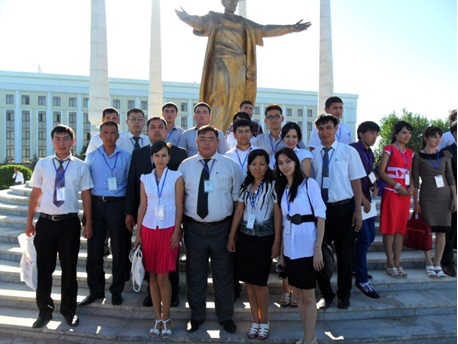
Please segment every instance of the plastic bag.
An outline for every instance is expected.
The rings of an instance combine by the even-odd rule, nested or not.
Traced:
[[[131,267],[131,278],[134,292],[139,292],[144,278],[145,272],[142,260],[143,257],[140,244],[135,248],[129,253],[129,258],[132,264]]]
[[[37,277],[36,250],[34,244],[34,236],[27,237],[24,233],[18,236],[18,240],[22,251],[22,255],[20,263],[20,281],[25,282],[32,290],[36,290],[37,286]]]

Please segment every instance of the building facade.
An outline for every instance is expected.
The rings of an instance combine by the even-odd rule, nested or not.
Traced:
[[[74,128],[76,135],[76,141],[72,154],[80,154],[94,132],[98,132],[97,126],[91,125],[88,119],[89,103],[89,76],[82,76],[0,71],[0,162],[8,162],[23,163],[31,161],[35,157],[44,157],[53,153],[50,135],[52,128],[58,124],[64,124]],[[285,122],[295,121],[303,130],[303,141],[307,143],[311,131],[314,127],[313,123],[318,114],[324,112],[317,110],[318,93],[314,91],[289,90],[266,88],[259,88],[258,91],[253,119],[264,125],[264,109],[269,105],[275,103],[282,106]],[[126,131],[126,112],[132,108],[141,108],[149,117],[162,115],[148,113],[148,80],[110,78],[110,99],[107,105],[117,108],[121,115],[121,130]],[[186,129],[194,125],[192,113],[193,106],[199,101],[200,83],[163,82],[164,103],[170,101],[178,105],[179,114],[176,124]],[[344,100],[344,120],[352,129],[355,134],[357,104],[358,94],[335,94]]]

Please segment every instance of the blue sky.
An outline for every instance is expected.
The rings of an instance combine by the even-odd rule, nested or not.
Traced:
[[[401,113],[403,108],[433,118],[446,118],[449,110],[457,107],[458,98],[457,45],[457,9],[455,0],[331,0],[333,40],[334,92],[359,94],[358,107],[358,122],[371,119],[377,120],[393,111]],[[0,56],[0,70],[36,72],[39,64],[44,73],[89,75],[90,31],[90,0],[0,0],[0,31],[2,35],[3,52]],[[291,24],[301,19],[312,22],[312,26],[305,32],[264,40],[264,47],[258,47],[258,86],[263,87],[312,90],[318,90],[319,16],[319,0],[247,0],[247,17],[261,24]],[[107,14],[109,61],[109,76],[114,77],[148,79],[151,0],[106,0]],[[206,43],[206,39],[194,36],[191,29],[176,17],[174,9],[181,6],[191,14],[206,14],[209,10],[222,11],[222,6],[219,0],[161,0],[163,80],[170,81],[199,82]]]

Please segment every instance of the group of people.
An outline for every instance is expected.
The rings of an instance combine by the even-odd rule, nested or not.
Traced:
[[[74,130],[64,125],[57,126],[50,132],[55,154],[38,161],[30,182],[32,188],[26,230],[27,235],[35,234],[34,242],[37,250],[38,282],[36,298],[40,314],[32,327],[43,328],[52,318],[54,303],[51,297],[52,277],[58,252],[62,270],[62,295],[60,311],[69,326],[78,326],[76,269],[80,240],[80,222],[78,218],[78,190],[83,202],[83,234],[88,243],[86,268],[89,294],[78,306],[85,306],[105,297],[104,253],[107,236],[113,258],[111,291],[113,305],[123,304],[122,292],[130,274],[129,254],[135,232],[134,247],[141,246],[149,293],[142,304],[154,307],[154,320],[149,336],[167,338],[172,334],[171,307],[179,305],[178,254],[181,241],[186,249],[186,286],[191,315],[187,330],[194,333],[205,320],[209,261],[211,266],[217,319],[228,333],[235,333],[236,325],[232,319],[235,299],[240,295],[240,280],[245,284],[253,320],[246,336],[262,340],[270,337],[268,279],[273,259],[278,257],[278,264],[286,273],[280,305],[298,306],[305,337],[297,343],[316,343],[315,328],[317,309],[329,308],[336,295],[331,287],[330,274],[325,273],[324,245],[333,245],[337,259],[337,295],[339,308],[347,309],[350,305],[353,272],[356,276],[355,286],[372,299],[380,297],[369,281],[367,267],[367,251],[375,237],[375,217],[367,215],[375,205],[371,200],[377,192],[374,155],[371,149],[381,128],[374,122],[363,122],[358,128],[358,142],[353,142],[350,130],[341,120],[344,102],[338,97],[330,97],[325,104],[325,114],[318,116],[308,150],[302,141],[301,128],[294,122],[283,124],[282,108],[274,103],[265,109],[266,133],[252,118],[254,106],[250,101],[242,102],[226,136],[211,124],[211,107],[202,101],[193,107],[196,126],[185,131],[174,124],[179,110],[173,102],[164,104],[161,117],[146,119],[142,109],[131,109],[127,114],[128,133],[118,132],[119,114],[113,107],[103,110],[100,132],[91,139],[84,162],[72,156],[70,151],[75,139]],[[386,184],[382,195],[380,228],[387,257],[386,272],[394,278],[408,275],[401,266],[402,240],[409,215],[410,196],[414,196],[415,212],[421,213],[437,234],[434,262],[429,251],[425,253],[428,277],[442,278],[446,267],[453,266],[453,233],[451,229],[452,210],[456,212],[456,123],[451,126],[455,144],[438,151],[443,131],[434,127],[427,128],[423,136],[425,149],[414,154],[407,146],[412,128],[405,122],[397,122],[394,128],[392,144],[384,148],[377,174]],[[314,290],[318,283],[322,298],[316,303]],[[36,212],[41,214],[35,226],[33,219]],[[142,133],[146,121],[146,135]]]

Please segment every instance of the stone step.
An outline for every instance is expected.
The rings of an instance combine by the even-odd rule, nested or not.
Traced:
[[[59,314],[54,314],[54,319],[44,329],[32,329],[31,324],[35,321],[36,314],[27,310],[12,308],[1,308],[0,313],[0,330],[3,338],[23,339],[21,343],[28,342],[27,338],[35,339],[42,343],[62,343],[67,341],[75,343],[91,343],[106,344],[114,342],[131,343],[152,343],[147,331],[152,327],[152,319],[119,318],[108,316],[101,317],[97,315],[85,314],[80,317],[80,325],[75,328],[68,327]],[[410,343],[427,344],[456,343],[456,314],[436,315],[429,315],[423,314],[410,317],[401,317],[393,319],[362,319],[355,321],[343,320],[329,322],[318,320],[316,326],[316,336],[320,343],[325,344],[339,342],[354,344],[387,342],[397,344]],[[198,331],[189,334],[185,330],[187,319],[179,319],[173,318],[173,335],[166,340],[155,338],[154,343],[253,343],[257,341],[247,339],[246,334],[250,326],[249,322],[237,322],[237,332],[233,334],[227,334],[215,320],[206,320]],[[299,321],[271,320],[270,325],[270,338],[265,342],[279,344],[294,343],[303,336]]]

